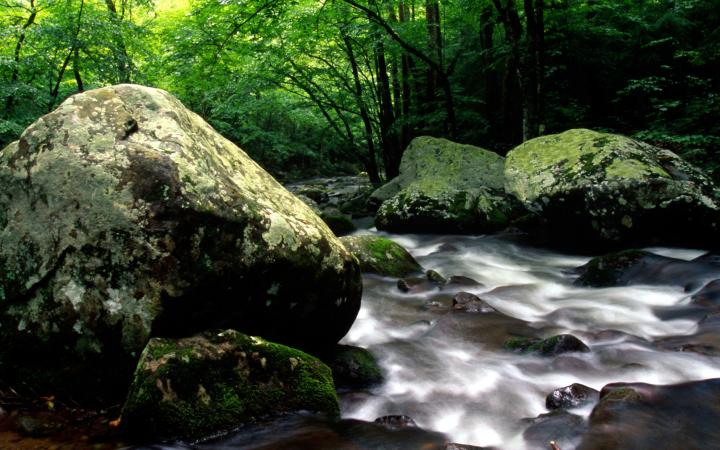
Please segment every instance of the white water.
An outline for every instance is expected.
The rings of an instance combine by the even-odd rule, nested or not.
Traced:
[[[639,286],[597,289],[575,287],[570,270],[587,262],[590,258],[564,255],[517,245],[499,238],[478,236],[450,236],[386,235],[407,248],[425,268],[433,268],[446,276],[463,275],[481,282],[485,286],[462,289],[478,295],[505,315],[526,321],[527,325],[505,325],[501,323],[464,321],[442,326],[446,313],[429,310],[424,306],[432,299],[447,305],[453,295],[436,292],[412,295],[399,292],[395,279],[366,275],[362,309],[354,325],[343,342],[367,348],[378,358],[386,379],[383,384],[364,393],[349,393],[341,397],[342,417],[370,420],[389,414],[405,414],[413,417],[420,427],[446,433],[451,441],[478,446],[498,445],[505,449],[525,449],[522,418],[531,418],[546,412],[545,396],[553,390],[574,383],[580,383],[599,389],[609,382],[642,382],[661,384],[720,377],[720,359],[687,352],[662,351],[651,344],[657,337],[693,334],[697,327],[695,320],[660,320],[652,309],[688,303],[688,294],[680,287]],[[542,337],[563,333],[574,334],[591,347],[591,353],[564,355],[552,359],[511,353],[500,348],[509,331],[529,328]],[[655,253],[688,260],[701,255],[703,251],[653,248]],[[436,252],[445,242],[454,245],[458,250]],[[587,416],[592,407],[573,412]]]

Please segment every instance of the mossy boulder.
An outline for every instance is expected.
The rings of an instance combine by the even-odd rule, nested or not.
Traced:
[[[335,385],[339,388],[364,388],[372,386],[382,382],[383,376],[376,359],[368,350],[360,347],[345,345],[337,345],[333,350],[325,355],[321,355],[324,362],[331,368]]]
[[[107,366],[124,358],[129,372],[151,335],[189,335],[206,329],[231,327],[279,341],[301,345],[333,345],[347,332],[358,312],[362,287],[358,263],[314,212],[279,184],[243,152],[165,91],[134,85],[121,85],[89,91],[69,98],[53,112],[37,120],[0,155],[0,354],[23,357],[30,354],[45,367],[56,357],[62,365],[83,357],[99,357]]]
[[[706,175],[673,153],[626,137],[583,129],[574,129],[560,134],[544,136],[525,142],[508,153],[505,165],[505,189],[516,196],[527,208],[543,217],[547,223],[545,230],[549,239],[574,246],[581,245],[592,247],[612,245],[616,246],[658,243],[683,245],[700,244],[704,246],[716,244],[720,222],[720,192]]]
[[[523,214],[517,199],[505,194],[503,172],[504,160],[501,156],[481,148],[426,136],[414,139],[405,151],[400,166],[400,175],[373,193],[370,200],[381,204],[377,212],[375,223],[378,228],[398,232],[416,231],[421,232],[490,232],[504,228],[513,219]]]
[[[422,268],[410,253],[400,245],[390,239],[374,235],[356,235],[354,236],[345,236],[339,239],[350,252],[356,256],[360,263],[361,271],[366,272],[395,277],[404,277],[410,274],[422,271]]]
[[[193,337],[178,339],[152,338],[142,354],[122,414],[122,424],[131,435],[171,438],[195,439],[276,415],[303,410],[324,413],[334,417],[339,416],[339,408],[330,369],[316,358],[301,351],[231,330],[216,333],[208,332]]]

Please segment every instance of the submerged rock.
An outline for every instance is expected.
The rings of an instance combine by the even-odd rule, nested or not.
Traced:
[[[709,275],[718,273],[718,266],[702,261],[688,261],[663,256],[640,250],[627,250],[596,257],[575,271],[580,275],[573,283],[580,286],[603,287],[611,287],[643,284],[648,285],[673,285],[690,287],[702,281],[706,280]]]
[[[621,246],[655,243],[681,245],[716,245],[720,225],[720,193],[708,177],[673,153],[626,137],[582,129],[576,129],[527,141],[508,153],[505,166],[506,189],[517,197],[527,208],[543,217],[548,222],[544,230],[552,240],[568,245],[593,247],[610,245]]]
[[[217,327],[233,327],[281,341],[307,345],[333,344],[346,333],[358,313],[362,286],[357,262],[313,211],[281,186],[243,152],[165,91],[134,85],[121,85],[89,91],[70,97],[53,112],[37,120],[19,138],[0,153],[0,353],[21,359],[30,354],[46,368],[56,359],[61,367],[80,357],[102,359],[96,367],[120,366],[128,372],[153,333],[182,335]]]
[[[682,334],[675,336],[669,336],[658,338],[655,342],[658,347],[667,350],[696,353],[709,356],[720,356],[720,312],[714,311],[705,315],[703,319],[698,322],[698,326],[692,334]]]
[[[130,434],[141,436],[194,439],[234,428],[241,424],[284,413],[305,410],[339,416],[339,409],[330,369],[316,358],[300,351],[231,330],[218,333],[208,332],[194,337],[180,339],[152,338],[142,354],[122,414],[122,423]]]
[[[376,216],[376,226],[380,229],[402,232],[490,232],[505,228],[512,219],[521,215],[523,211],[516,199],[504,192],[503,168],[504,158],[492,152],[478,147],[459,144],[443,139],[428,137],[419,137],[414,139],[404,153],[400,167],[400,175],[373,193],[370,199],[381,204]]]
[[[441,274],[435,270],[431,269],[425,272],[425,274],[428,280],[433,283],[441,285],[446,284],[448,280]]]
[[[332,351],[325,355],[322,355],[322,359],[331,369],[336,387],[341,388],[365,388],[382,382],[383,378],[381,371],[375,358],[367,349],[346,345],[337,345]]]
[[[340,240],[351,253],[357,257],[360,263],[360,267],[363,272],[374,273],[386,276],[399,277],[404,277],[410,274],[419,272],[423,269],[410,253],[400,245],[390,239],[374,235],[357,235],[341,237]]]
[[[720,421],[720,378],[665,386],[659,386],[641,383],[616,383],[605,386],[600,393],[600,401],[591,414],[589,422],[590,427],[579,446],[579,450],[621,449],[636,450],[657,448],[672,449],[707,449],[720,447],[720,430],[717,426]]]
[[[539,415],[537,418],[523,420],[530,425],[523,433],[523,437],[528,445],[528,449],[551,449],[550,442],[555,443],[560,449],[569,448],[574,448],[580,440],[582,435],[586,428],[585,422],[581,416],[562,410],[557,410],[549,413]]]
[[[504,345],[506,349],[522,353],[536,353],[542,356],[556,356],[564,353],[573,352],[590,352],[589,347],[576,337],[568,334],[562,334],[545,339],[533,338],[513,338],[506,341]]]
[[[409,277],[398,280],[397,285],[399,290],[405,293],[409,293],[414,294],[432,291],[437,289],[440,287],[437,284],[432,282],[425,277]]]
[[[381,424],[353,419],[335,420],[320,416],[303,414],[294,414],[271,421],[249,425],[227,435],[203,442],[201,448],[268,450],[381,450],[444,450],[447,442],[447,437],[443,434],[414,427],[391,429]]]
[[[414,420],[410,417],[406,415],[389,415],[387,416],[383,416],[375,419],[374,423],[380,424],[390,429],[413,428],[418,427]]]
[[[566,409],[579,407],[596,402],[599,397],[599,391],[578,383],[574,383],[565,387],[559,388],[550,393],[546,398],[546,408],[551,410],[554,409]]]
[[[458,311],[462,311],[470,313],[483,313],[496,312],[495,308],[494,308],[485,301],[473,294],[465,292],[458,292],[453,298],[453,310]]]
[[[720,279],[715,279],[706,284],[703,288],[691,297],[691,302],[692,304],[707,308],[720,309]]]

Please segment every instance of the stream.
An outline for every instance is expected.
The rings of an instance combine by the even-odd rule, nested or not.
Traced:
[[[578,382],[599,390],[610,382],[638,382],[666,384],[720,377],[720,358],[665,349],[659,344],[664,338],[689,336],[697,331],[698,318],[687,312],[690,294],[681,285],[590,288],[573,286],[573,269],[586,263],[589,257],[567,255],[520,244],[510,237],[494,236],[395,235],[380,232],[406,247],[426,269],[434,269],[447,277],[460,274],[482,284],[418,293],[402,293],[397,286],[397,279],[364,274],[363,304],[357,319],[342,343],[368,348],[377,357],[385,377],[385,383],[364,391],[339,392],[343,421],[333,424],[314,417],[290,417],[265,427],[255,426],[191,447],[205,449],[424,448],[444,442],[514,449],[549,448],[527,439],[528,419],[546,413],[545,397],[555,389]],[[574,334],[589,346],[592,352],[565,354],[551,358],[508,352],[502,342],[515,335],[544,337],[564,333]],[[476,294],[498,311],[481,314],[452,312],[452,297],[460,290]],[[384,433],[368,422],[385,415],[406,415],[412,417],[420,429],[438,433],[421,433],[417,428]],[[569,430],[578,423],[561,420],[550,426],[550,435],[557,434],[562,450],[574,449],[579,441]],[[648,250],[660,255],[689,260],[704,254],[702,250],[654,248]],[[720,276],[720,269],[695,276],[696,287]],[[592,409],[591,405],[571,411],[586,419]]]

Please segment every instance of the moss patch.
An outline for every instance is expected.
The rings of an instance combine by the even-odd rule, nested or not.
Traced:
[[[123,413],[123,424],[131,434],[143,436],[195,439],[269,416],[299,410],[315,411],[337,416],[339,409],[330,369],[315,358],[301,351],[229,330],[219,333],[207,333],[195,337],[176,340],[156,338],[149,342],[139,362]]]
[[[399,176],[375,192],[371,198],[382,203],[376,217],[376,227],[393,231],[466,232],[491,232],[506,226],[512,217],[518,216],[521,205],[505,193],[503,172],[504,160],[501,156],[481,148],[425,136],[414,139],[403,155]]]
[[[348,250],[357,257],[363,272],[374,273],[387,276],[402,277],[421,271],[421,267],[408,251],[398,244],[391,240],[383,237],[372,235],[361,235],[357,236],[348,236],[340,238],[341,242],[345,245]]]

